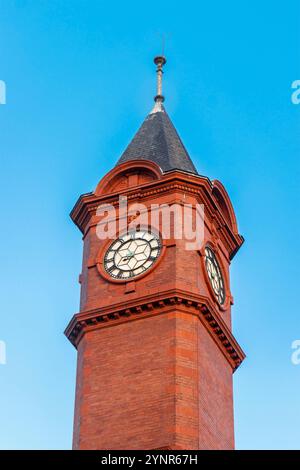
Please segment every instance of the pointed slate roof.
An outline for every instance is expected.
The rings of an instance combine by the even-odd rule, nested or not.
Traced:
[[[146,118],[142,125],[118,161],[117,165],[131,160],[140,159],[150,160],[158,164],[164,172],[176,169],[196,174],[198,174],[196,169],[183,144],[164,107],[162,105],[156,106]]]

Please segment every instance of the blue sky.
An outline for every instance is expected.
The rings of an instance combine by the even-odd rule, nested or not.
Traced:
[[[200,173],[222,181],[230,194],[246,242],[232,263],[233,321],[235,335],[248,356],[234,377],[236,444],[238,449],[300,449],[299,414],[300,367],[291,363],[291,342],[300,338],[299,301],[299,195],[300,107],[291,103],[291,83],[300,77],[300,6],[298,1],[280,2],[262,1],[226,2],[166,1],[140,2],[66,1],[0,0],[0,77],[7,85],[7,105],[0,105],[1,211],[1,310],[0,339],[7,344],[7,365],[0,365],[0,448],[21,449],[66,449],[71,447],[75,378],[75,350],[62,334],[72,314],[78,311],[79,292],[78,277],[81,267],[81,235],[67,216],[80,194],[93,190],[100,178],[112,167],[150,109],[155,91],[155,70],[152,60],[161,50],[161,34],[165,33],[167,62],[164,83],[166,107]]]

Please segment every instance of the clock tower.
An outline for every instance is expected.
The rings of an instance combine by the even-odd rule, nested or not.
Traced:
[[[221,182],[199,175],[163,105],[162,84],[164,57],[156,57],[157,75],[157,92],[153,108],[113,169],[101,179],[95,190],[80,197],[71,213],[71,218],[83,234],[83,263],[79,281],[81,285],[80,311],[74,315],[64,332],[77,350],[77,369],[73,449],[234,449],[234,437],[232,375],[245,357],[232,333],[231,310],[230,263],[243,242],[229,196]],[[201,223],[194,232],[201,236],[196,244],[191,244],[181,229],[188,222],[195,225],[199,206],[202,210]]]

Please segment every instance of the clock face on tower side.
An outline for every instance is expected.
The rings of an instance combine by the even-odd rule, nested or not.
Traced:
[[[220,266],[214,253],[210,247],[205,247],[205,264],[209,280],[212,288],[218,301],[222,305],[225,301],[225,290],[224,281]]]
[[[104,267],[107,273],[113,278],[121,280],[125,280],[142,274],[152,266],[159,257],[161,250],[161,242],[160,238],[151,232],[147,231],[135,231],[123,235],[111,244],[104,256]]]

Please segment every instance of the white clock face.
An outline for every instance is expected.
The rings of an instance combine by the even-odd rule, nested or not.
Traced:
[[[218,301],[221,305],[224,304],[225,298],[225,289],[224,282],[221,270],[218,262],[216,257],[214,253],[210,247],[205,247],[205,264],[210,283]]]
[[[124,280],[140,275],[149,269],[155,262],[159,256],[161,251],[161,243],[160,238],[148,231],[136,231],[125,234],[111,244],[104,257],[104,268],[109,275],[117,279]]]

